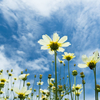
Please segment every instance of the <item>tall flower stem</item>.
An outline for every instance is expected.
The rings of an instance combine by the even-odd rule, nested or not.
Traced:
[[[77,96],[77,100],[79,100],[79,96]]]
[[[52,68],[52,73],[54,79],[54,73],[53,66],[54,68],[53,64],[54,62],[53,60],[51,64]]]
[[[61,65],[60,63],[59,70],[59,85],[61,85]]]
[[[71,96],[71,100],[73,100],[72,95],[71,86],[70,75],[69,63],[69,60],[68,62],[68,68],[69,80],[70,90]]]
[[[83,100],[85,100],[85,83],[83,82],[83,96]],[[85,81],[84,80],[82,77],[82,81]]]
[[[75,100],[76,100],[76,76],[74,76],[74,80],[75,90]]]
[[[56,55],[56,50],[54,51],[55,59],[55,100],[57,100],[57,74],[56,61],[56,57],[57,53]]]
[[[40,89],[41,85],[39,85],[39,99],[37,100],[40,100]]]
[[[94,72],[95,84],[95,100],[98,100],[98,96],[96,84],[96,66],[93,70]]]

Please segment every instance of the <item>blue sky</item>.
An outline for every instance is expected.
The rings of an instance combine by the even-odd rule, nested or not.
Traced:
[[[96,49],[100,54],[100,44],[99,46],[100,38],[100,1],[98,0],[67,0],[35,0],[4,0],[0,0],[0,68],[4,70],[5,76],[6,74],[6,70],[9,69],[14,69],[14,73],[17,77],[19,75],[21,71],[27,68],[29,73],[30,73],[29,80],[32,84],[33,77],[36,73],[37,77],[36,82],[39,81],[39,77],[38,79],[39,74],[43,74],[43,76],[44,86],[41,88],[46,88],[47,82],[47,78],[48,74],[52,74],[51,67],[51,63],[53,59],[54,61],[54,56],[49,54],[48,51],[42,50],[40,50],[41,46],[41,45],[37,43],[40,38],[41,40],[42,36],[42,35],[46,34],[52,37],[53,33],[56,32],[58,33],[60,37],[67,36],[68,36],[68,38],[67,42],[70,42],[71,44],[69,47],[65,48],[66,53],[67,52],[74,53],[76,57],[70,62],[70,68],[71,72],[74,68],[73,66],[74,64],[78,65],[79,63],[83,63],[80,57],[84,54],[88,55],[86,56],[91,56]],[[88,68],[81,69],[76,66],[78,73],[82,72],[83,71],[86,77],[85,76],[86,86],[86,96],[87,100],[94,100],[94,80],[93,71]],[[99,76],[99,69],[100,71],[99,64],[98,62],[97,67],[97,83],[100,84]],[[80,84],[81,82],[80,74],[79,74],[77,76],[77,84]],[[62,54],[64,53],[58,53],[58,57],[62,60]],[[65,61],[66,65],[66,75],[68,74],[67,69],[67,61]],[[59,66],[59,62],[57,65]]]

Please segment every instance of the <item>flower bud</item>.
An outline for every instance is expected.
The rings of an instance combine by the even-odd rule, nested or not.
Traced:
[[[27,82],[27,86],[30,86],[30,82]]]
[[[78,74],[77,71],[78,70],[73,70],[72,73],[73,76],[76,76]]]

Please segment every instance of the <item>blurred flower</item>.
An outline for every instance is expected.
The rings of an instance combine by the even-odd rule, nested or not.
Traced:
[[[37,85],[43,85],[44,82],[39,82],[41,81],[37,82]]]
[[[23,99],[25,99],[25,96],[31,93],[31,90],[27,90],[26,87],[22,87],[22,89],[20,91],[19,89],[15,87],[14,89],[13,87],[13,91],[17,94],[18,94],[18,98]]]
[[[49,79],[47,80],[48,84],[54,82],[54,78]]]
[[[82,89],[82,84],[77,84],[76,89],[77,90]],[[72,88],[75,90],[75,84],[73,84]]]
[[[53,40],[47,35],[43,35],[42,38],[44,39],[41,39],[37,42],[42,45],[44,45],[40,48],[44,50],[49,49],[49,53],[52,54],[54,54],[54,50],[56,50],[60,52],[63,52],[65,50],[61,47],[69,47],[67,46],[72,45],[68,42],[64,42],[67,40],[67,36],[64,36],[59,40],[60,37],[59,36],[57,33],[54,33],[53,36]]]
[[[98,51],[97,51],[93,54],[94,55],[89,57],[89,58],[85,55],[82,56],[82,59],[85,64],[78,64],[78,67],[83,68],[90,67],[88,68],[93,69],[96,65],[96,64],[100,59],[99,57],[98,59]]]
[[[23,79],[31,74],[28,74],[30,73],[26,74],[22,74],[17,78],[19,79]]]
[[[64,64],[64,61],[63,61],[58,58],[58,60],[59,62]]]
[[[64,55],[61,55],[64,57],[61,59],[65,59],[69,61],[73,59],[75,57],[74,54],[75,53],[70,53],[64,52]]]
[[[2,73],[0,76],[0,81],[5,83],[6,81],[10,81],[2,76],[4,75]]]

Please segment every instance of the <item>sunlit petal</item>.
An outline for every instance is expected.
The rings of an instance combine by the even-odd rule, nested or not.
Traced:
[[[85,64],[78,64],[78,67],[83,68],[89,67]]]
[[[66,50],[60,47],[59,48],[57,51],[61,52],[65,52],[63,51]]]
[[[44,50],[48,49],[48,47],[46,46],[41,46],[41,49]]]
[[[19,89],[15,87],[14,89],[13,87],[13,91],[17,94],[21,91]]]
[[[43,39],[41,39],[37,42],[42,45],[47,45],[47,41],[46,43]]]
[[[26,87],[22,87],[21,92],[22,93],[26,92],[27,88]]]
[[[58,41],[60,37],[59,37],[57,33],[54,33],[53,36],[53,41],[56,42]]]
[[[49,54],[54,54],[54,51],[49,50]]]
[[[32,91],[31,90],[27,90],[25,93],[25,95],[27,95],[31,93]]]
[[[67,36],[63,36],[58,42],[60,43],[64,43],[67,39]]]
[[[64,43],[63,42],[62,47],[69,47],[67,46],[72,45],[68,42]]]
[[[82,55],[82,59],[84,63],[88,62],[88,57],[86,55]]]
[[[42,37],[44,41],[48,44],[50,43],[50,41],[47,35],[43,35]]]

